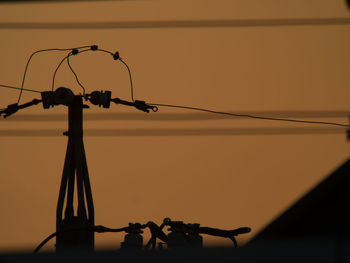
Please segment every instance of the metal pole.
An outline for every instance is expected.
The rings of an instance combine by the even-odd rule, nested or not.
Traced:
[[[81,95],[75,95],[72,103],[68,105],[68,142],[65,161],[57,206],[56,229],[58,233],[56,240],[56,251],[59,252],[64,250],[81,249],[90,251],[94,251],[94,233],[86,228],[94,226],[94,209],[92,195],[87,166],[83,141],[83,103]],[[74,198],[75,184],[76,183],[78,201],[77,199],[78,206],[76,215],[74,212]],[[62,217],[65,198],[67,199],[64,220]],[[87,212],[85,204],[87,205],[88,210]]]

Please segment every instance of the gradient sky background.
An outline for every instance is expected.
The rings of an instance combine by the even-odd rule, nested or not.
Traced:
[[[71,47],[94,44],[111,51],[118,51],[131,68],[135,86],[135,98],[155,103],[166,103],[208,108],[223,111],[237,111],[350,110],[350,25],[344,26],[301,26],[279,27],[143,29],[76,30],[18,30],[0,29],[1,47],[0,54],[0,83],[20,86],[25,64],[31,53],[38,49]],[[233,136],[161,136],[85,137],[85,146],[94,200],[96,223],[111,227],[123,227],[129,222],[146,222],[150,220],[160,223],[164,217],[226,229],[249,226],[254,230],[244,238],[249,239],[317,183],[349,157],[349,146],[344,133],[329,135],[255,135]],[[0,164],[1,170],[0,197],[0,251],[34,249],[46,236],[55,231],[56,206],[67,141],[67,137],[18,137],[0,136]],[[174,1],[136,0],[129,1],[73,3],[0,5],[0,22],[139,21],[217,19],[305,18],[350,17],[344,1],[326,0],[252,0],[216,1],[210,0]],[[95,90],[111,90],[114,98],[130,99],[129,81],[126,69],[106,55],[91,53],[72,58],[71,62],[88,92]],[[312,127],[320,125],[304,125],[248,119],[227,119],[198,121],[86,121],[83,127],[96,129],[229,128]],[[41,54],[33,58],[24,87],[43,91],[51,89],[53,72],[64,53]],[[0,129],[66,129],[66,122],[16,122],[9,120],[0,120]],[[66,64],[57,75],[56,84],[81,92]],[[96,247],[118,247],[123,235],[117,234],[96,234]],[[53,115],[67,112],[63,106],[44,111],[40,105],[21,111],[16,115],[37,114]],[[0,108],[17,101],[18,91],[0,89]],[[94,107],[84,112],[102,114],[106,112],[144,114],[133,109],[112,105],[109,111]],[[161,108],[157,114],[187,112],[182,110]],[[23,93],[22,103],[39,96],[34,93]],[[348,123],[348,117],[338,118],[321,120]],[[207,244],[220,242],[231,244],[220,239],[205,238]],[[53,249],[54,240],[46,248]]]

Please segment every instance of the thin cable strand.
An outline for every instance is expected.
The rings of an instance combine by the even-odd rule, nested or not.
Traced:
[[[123,61],[122,58],[119,58],[119,59],[126,67],[128,71],[129,75],[130,82],[131,96],[132,101],[135,102],[134,97],[133,84],[131,72],[129,67],[126,62]]]
[[[52,84],[52,91],[54,91],[54,88],[56,75],[59,69],[63,63],[68,57],[70,54],[66,56],[60,61],[60,62],[56,68],[53,75]]]
[[[52,91],[54,91],[54,86],[56,75],[60,67],[62,66],[63,62],[71,56],[73,56],[72,52],[69,53],[69,54],[62,59],[56,68],[53,76],[52,87]],[[85,49],[81,51],[77,52],[79,53],[74,55],[77,55],[85,52],[94,51],[99,51],[97,50],[92,50],[89,48],[90,49]],[[82,87],[84,92],[85,95],[85,88]],[[75,72],[72,71],[75,76]],[[76,77],[77,79],[77,76]]]
[[[17,103],[17,105],[20,101],[22,95],[23,87],[24,89],[24,84],[26,77],[29,65],[33,56],[39,53],[45,52],[56,51],[66,51],[76,49],[78,49],[90,47],[91,46],[80,46],[82,47],[72,48],[63,48],[65,49],[59,48],[54,48],[48,49],[38,50],[32,53],[27,62],[24,72],[22,80],[20,93],[19,96]]]
[[[134,90],[132,76],[131,71],[129,67],[125,61],[121,58],[119,56],[119,60],[124,64],[128,71],[130,83],[130,87],[131,97],[132,101],[135,102],[134,97]],[[79,85],[83,88],[84,94],[85,96],[85,89],[78,79],[77,75],[73,69],[72,68],[68,60],[70,59],[68,58],[74,54],[72,54],[70,53],[67,57],[68,66],[69,66],[75,77]],[[90,49],[85,49],[87,50],[79,51],[80,52],[76,55],[83,53],[87,51],[102,52],[106,53],[112,56],[113,58],[114,54],[113,53],[107,50],[103,49],[92,50]],[[59,63],[58,69],[61,65]]]
[[[119,58],[119,59],[126,67],[128,71],[130,83],[131,94],[131,98],[133,102],[135,102],[134,97],[133,83],[131,71],[129,67],[125,61],[120,57]],[[107,50],[101,49],[95,51],[99,51],[104,52],[111,55],[112,56],[113,56],[115,55],[111,52]]]
[[[165,104],[159,104],[149,103],[149,105],[154,106],[166,107],[179,108],[191,110],[194,110],[207,112],[215,114],[220,114],[238,117],[242,117],[258,119],[267,120],[280,121],[291,122],[304,123],[315,124],[330,125],[344,127],[350,128],[350,125],[332,122],[315,121],[303,120],[291,119],[279,118],[267,117],[251,115],[241,114],[237,114],[225,112],[215,111],[201,108],[186,106],[175,105]]]
[[[111,55],[112,56],[113,56],[115,55],[111,52],[107,50],[101,49],[97,49],[99,50],[94,50],[97,51],[104,52]]]
[[[22,88],[20,88],[12,86],[4,85],[5,84],[0,84],[0,87],[11,89],[22,90],[20,89]],[[27,89],[22,89],[24,92],[25,91],[33,92],[37,93],[41,93],[41,92],[37,90]]]
[[[84,87],[79,80],[79,79],[76,73],[72,67],[70,63],[69,57],[71,56],[68,56],[67,59],[67,63],[70,69],[74,75],[76,80],[78,84],[83,90],[83,94],[85,97],[85,89]]]
[[[56,76],[57,73],[59,69],[62,65],[65,60],[69,58],[68,57],[73,55],[71,51],[69,54],[62,59],[56,68],[53,76],[52,89],[53,92],[54,90],[54,84]],[[78,53],[78,54],[88,51],[92,51],[89,49],[85,49],[87,50],[83,50]]]

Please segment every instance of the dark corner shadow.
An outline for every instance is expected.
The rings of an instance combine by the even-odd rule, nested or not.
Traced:
[[[338,243],[349,239],[350,235],[350,158],[339,167],[289,208],[285,212],[272,222],[249,242],[247,246],[263,244],[267,242],[279,242],[282,240],[325,240],[328,242]]]

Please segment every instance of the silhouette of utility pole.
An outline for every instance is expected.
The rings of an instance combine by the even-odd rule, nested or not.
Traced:
[[[64,134],[68,136],[68,142],[64,166],[57,207],[56,222],[56,229],[57,233],[56,242],[56,251],[60,251],[68,249],[75,249],[94,250],[94,232],[87,229],[94,226],[94,209],[91,189],[88,172],[83,140],[83,108],[89,106],[83,105],[82,95],[74,95],[73,99],[68,105],[68,131]],[[76,182],[77,198],[78,207],[76,216],[74,214],[74,206],[73,206],[75,187]],[[63,220],[63,208],[66,197],[66,206]],[[74,231],[75,228],[84,228],[87,230],[82,230]],[[86,200],[87,210],[85,204],[85,196]]]

